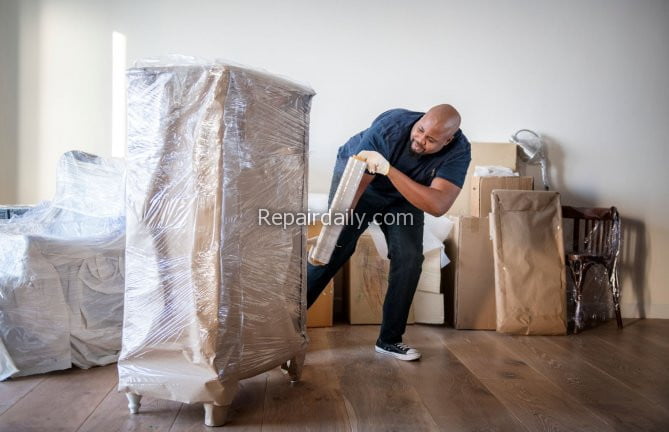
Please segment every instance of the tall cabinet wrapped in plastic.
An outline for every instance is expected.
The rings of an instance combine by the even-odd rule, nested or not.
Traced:
[[[205,64],[163,62],[138,66],[128,70],[127,236],[125,309],[122,350],[119,362],[119,390],[127,393],[131,412],[137,412],[141,395],[204,405],[207,425],[221,425],[240,381],[287,362],[291,380],[299,380],[306,347],[306,228],[298,225],[272,225],[266,213],[307,212],[308,124],[312,90],[266,73],[221,63]]]

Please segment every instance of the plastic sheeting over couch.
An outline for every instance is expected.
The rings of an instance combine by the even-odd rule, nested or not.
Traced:
[[[220,63],[208,64],[178,60],[171,62],[142,64],[128,71],[127,273],[123,349],[119,363],[120,391],[191,403],[230,405],[240,379],[261,373],[291,359],[301,364],[306,346],[305,273],[306,229],[302,226],[271,226],[259,223],[259,209],[280,212],[305,212],[307,207],[306,181],[308,124],[312,90],[265,73]]]
[[[102,158],[82,152],[75,151],[64,154],[60,159],[57,172],[57,192],[52,202],[44,202],[19,216],[0,222],[0,379],[69,368],[73,364],[83,368],[116,362],[120,348],[123,309],[125,226],[124,209],[124,166],[122,161]]]

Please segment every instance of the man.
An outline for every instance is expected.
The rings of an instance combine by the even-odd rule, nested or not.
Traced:
[[[381,114],[368,129],[354,136],[339,149],[331,186],[329,202],[330,206],[349,156],[357,155],[366,161],[368,173],[364,174],[353,204],[355,216],[353,220],[363,222],[347,225],[343,228],[329,263],[324,266],[308,265],[308,308],[313,304],[333,276],[354,252],[358,238],[373,220],[379,223],[388,243],[390,266],[388,288],[383,306],[383,319],[375,350],[406,361],[420,359],[420,352],[402,343],[409,311],[421,272],[423,259],[423,238],[424,212],[439,217],[448,211],[461,190],[471,158],[470,144],[460,129],[460,115],[454,107],[444,104],[435,106],[425,113],[396,109]]]

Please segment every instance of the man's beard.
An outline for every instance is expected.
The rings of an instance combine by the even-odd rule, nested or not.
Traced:
[[[413,150],[412,146],[412,142],[413,142],[410,138],[408,145],[409,152],[410,156],[414,157],[415,158],[420,158],[422,155],[422,153],[419,153]]]

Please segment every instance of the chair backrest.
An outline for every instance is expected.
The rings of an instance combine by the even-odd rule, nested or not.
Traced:
[[[585,254],[595,256],[599,256],[612,263],[617,257],[619,253],[621,235],[620,218],[616,207],[606,208],[579,208],[567,206],[563,206],[562,211],[563,219],[573,219],[573,230],[571,234],[573,253],[578,254]],[[564,234],[569,237],[569,232]]]

